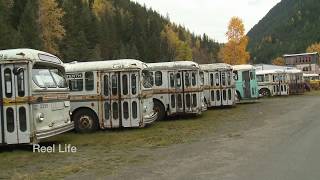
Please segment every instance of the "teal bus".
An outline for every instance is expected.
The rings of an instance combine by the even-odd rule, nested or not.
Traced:
[[[234,78],[236,82],[236,98],[238,103],[249,102],[253,102],[257,100],[258,96],[258,85],[256,77],[256,74],[254,66],[250,65],[235,65],[234,67],[233,65],[234,74]]]

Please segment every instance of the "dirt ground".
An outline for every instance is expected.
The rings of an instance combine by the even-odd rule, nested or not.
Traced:
[[[250,163],[254,157],[261,157],[270,149],[271,145],[279,143],[285,138],[298,131],[301,125],[319,117],[320,92],[312,92],[302,96],[279,97],[260,99],[258,103],[238,105],[234,108],[211,109],[199,117],[183,117],[160,122],[143,129],[125,129],[99,132],[92,134],[76,134],[72,132],[55,137],[42,144],[46,146],[62,144],[70,144],[77,147],[77,153],[32,153],[32,146],[0,147],[0,178],[25,179],[54,179],[58,178],[75,179],[184,179],[236,179],[242,176],[243,165]]]

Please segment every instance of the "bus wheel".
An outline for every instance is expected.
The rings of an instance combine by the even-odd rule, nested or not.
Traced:
[[[159,101],[155,100],[154,101],[154,110],[157,114],[157,119],[156,119],[157,121],[162,120],[164,120],[165,116],[165,109],[163,105]]]
[[[262,89],[261,88],[260,93],[263,97],[270,97],[271,95],[270,91],[267,89]]]
[[[75,128],[76,132],[83,133],[90,133],[95,131],[98,130],[99,126],[98,120],[93,112],[92,112],[88,110],[81,110],[77,112],[76,112],[73,117],[74,117]]]

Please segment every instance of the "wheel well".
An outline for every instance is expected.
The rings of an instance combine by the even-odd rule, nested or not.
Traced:
[[[263,90],[269,91],[270,94],[271,92],[269,88],[262,88],[259,90],[259,93],[260,95]]]
[[[159,103],[163,106],[163,107],[166,112],[166,108],[162,101],[158,99],[154,98],[153,97],[153,101],[155,101]]]
[[[83,110],[89,111],[94,114],[95,118],[97,119],[99,124],[100,124],[99,121],[99,117],[98,119],[97,113],[90,108],[86,107],[80,107],[76,109],[72,112],[72,117],[71,118],[73,121],[73,116],[80,111],[84,111]]]

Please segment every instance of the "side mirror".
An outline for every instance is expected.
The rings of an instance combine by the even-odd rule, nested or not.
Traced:
[[[18,75],[24,71],[24,68],[22,67],[15,67],[13,70],[14,75]]]

